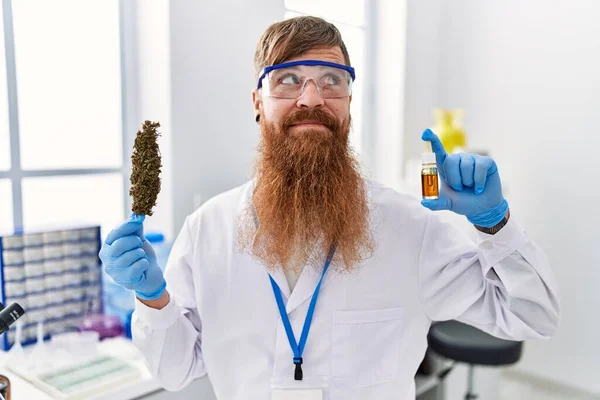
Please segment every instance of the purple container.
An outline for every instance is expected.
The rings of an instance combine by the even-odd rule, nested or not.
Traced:
[[[124,328],[119,318],[115,316],[100,314],[95,314],[86,316],[85,316],[80,326],[80,331],[94,331],[98,332],[100,340],[111,337],[124,336]]]

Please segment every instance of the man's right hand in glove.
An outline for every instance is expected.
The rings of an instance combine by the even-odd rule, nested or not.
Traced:
[[[135,291],[135,295],[146,304],[157,308],[153,301],[168,299],[166,293],[166,283],[161,269],[158,264],[154,250],[149,242],[145,238],[143,232],[143,224],[145,217],[133,213],[128,219],[109,233],[99,252],[99,256],[108,275],[118,284],[128,289]],[[169,301],[167,300],[163,306]]]

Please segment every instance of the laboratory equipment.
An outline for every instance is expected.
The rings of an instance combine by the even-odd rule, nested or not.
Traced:
[[[436,160],[435,153],[430,151],[422,153],[421,181],[423,199],[433,200],[438,198],[439,194],[439,181]]]
[[[131,291],[115,283],[110,276],[104,272],[106,276],[103,283],[104,285],[104,314],[117,317],[123,326],[126,333],[126,327],[128,316],[134,309],[135,305],[135,294]]]
[[[97,332],[100,340],[110,337],[122,336],[124,332],[123,324],[117,315],[97,314],[95,315],[89,315],[84,318],[80,327],[81,332],[86,332],[90,331]]]
[[[22,341],[22,321],[17,321],[16,326],[16,330],[14,343],[9,350],[6,356],[2,358],[2,365],[8,365],[17,364],[23,362],[25,358],[24,350],[21,343]]]
[[[448,109],[436,108],[434,111],[435,125],[432,129],[439,137],[444,147],[449,154],[464,152],[467,147],[467,137],[462,125],[462,118],[464,114],[463,109]]]
[[[25,312],[21,306],[17,303],[12,303],[5,307],[0,301],[0,334],[5,333],[13,323],[17,321]]]
[[[149,232],[145,234],[146,239],[150,242],[155,252],[158,264],[163,271],[166,267],[169,255],[172,247],[172,243],[166,240],[165,236],[160,232]]]
[[[142,371],[129,361],[118,355],[104,354],[99,348],[99,333],[95,331],[67,332],[52,335],[51,339],[46,342],[39,342],[32,348],[25,350],[25,357],[19,358],[12,358],[5,366],[16,374],[50,394],[53,398],[65,400],[78,400],[85,399],[115,390],[116,388],[130,385],[141,377]],[[43,338],[41,327],[38,332],[38,337]],[[43,356],[37,349],[43,348]],[[11,352],[18,346],[14,345]]]
[[[28,311],[18,320],[22,322],[22,345],[27,346],[36,342],[38,322],[44,322],[45,336],[60,332],[77,329],[87,313],[102,313],[102,276],[98,253],[100,249],[100,227],[95,225],[81,225],[64,227],[48,227],[44,229],[19,232],[10,235],[0,236],[0,267],[3,278],[0,283],[0,302],[10,305],[5,309],[9,319],[16,315],[14,311],[20,312],[15,303]],[[0,339],[0,349],[8,350],[15,341],[16,330],[8,330]]]
[[[9,378],[3,375],[0,375],[0,394],[2,399],[7,400],[11,400],[11,384]]]
[[[99,333],[95,331],[87,331],[79,332],[73,331],[53,335],[50,340],[49,347],[54,355],[54,361],[55,367],[60,367],[68,365],[93,358],[98,356],[98,345],[100,337]]]
[[[30,367],[36,369],[42,369],[47,368],[50,364],[52,360],[52,355],[50,350],[48,346],[44,340],[44,333],[43,322],[37,322],[37,340],[32,350],[28,355],[28,359]]]
[[[138,368],[125,361],[113,356],[105,355],[79,362],[73,365],[44,373],[35,377],[32,382],[55,398],[65,400],[85,399],[103,392],[108,391],[116,387],[126,385],[140,378],[141,372]]]

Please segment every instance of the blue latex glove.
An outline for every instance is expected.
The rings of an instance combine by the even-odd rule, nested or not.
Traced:
[[[508,210],[508,203],[503,197],[500,178],[496,164],[492,158],[475,154],[447,154],[439,138],[430,129],[423,131],[422,139],[431,142],[432,149],[436,156],[436,161],[441,183],[440,194],[438,200],[422,200],[423,205],[432,210],[449,210],[461,215],[465,215],[470,222],[475,225],[488,228],[496,225],[502,221]]]
[[[155,300],[162,296],[166,288],[166,283],[162,271],[157,262],[154,250],[149,242],[145,238],[143,232],[143,222],[146,216],[133,214],[127,220],[109,233],[99,252],[99,256],[103,263],[107,274],[118,284],[130,290],[134,290],[137,297],[143,300]]]

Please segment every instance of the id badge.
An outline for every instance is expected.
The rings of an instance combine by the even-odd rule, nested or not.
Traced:
[[[304,377],[304,379],[299,381],[295,380],[292,378],[273,378],[271,382],[271,400],[326,400],[328,385],[326,377]]]

